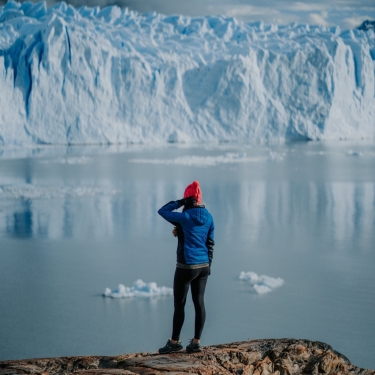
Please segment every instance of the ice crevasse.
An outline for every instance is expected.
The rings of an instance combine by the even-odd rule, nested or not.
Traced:
[[[344,139],[375,138],[375,31],[347,30],[302,24],[280,26],[257,23],[240,23],[236,19],[217,16],[195,17],[162,15],[155,13],[142,14],[113,6],[102,9],[85,7],[75,8],[62,2],[47,8],[45,2],[34,4],[10,1],[0,9],[0,145],[193,142]]]

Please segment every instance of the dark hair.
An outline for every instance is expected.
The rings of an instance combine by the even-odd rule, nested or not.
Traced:
[[[188,209],[196,207],[196,204],[191,204],[189,205],[184,205],[182,212],[183,212]]]

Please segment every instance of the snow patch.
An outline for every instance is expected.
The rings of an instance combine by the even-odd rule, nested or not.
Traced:
[[[274,289],[283,285],[284,284],[284,280],[280,278],[275,278],[265,275],[260,275],[260,276],[256,273],[251,271],[247,272],[242,271],[240,274],[239,279],[243,281],[249,282],[254,289],[256,293],[261,294],[265,294],[270,292]]]
[[[108,297],[115,298],[148,297],[169,296],[173,295],[173,289],[165,286],[160,287],[159,288],[155,282],[146,283],[140,279],[136,280],[132,287],[127,287],[122,284],[119,284],[117,289],[110,290],[110,288],[106,288],[102,296]]]

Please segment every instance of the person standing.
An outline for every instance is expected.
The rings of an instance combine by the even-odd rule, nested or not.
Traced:
[[[204,300],[204,296],[207,280],[211,272],[211,265],[213,256],[214,236],[214,222],[212,216],[202,203],[202,192],[198,181],[194,181],[184,190],[184,198],[170,202],[159,209],[158,214],[175,226],[172,233],[178,237],[177,254],[177,263],[174,278],[173,290],[174,300],[174,308],[172,336],[167,342],[165,346],[159,349],[160,355],[180,351],[183,347],[180,338],[180,333],[184,322],[185,314],[184,310],[188,291],[190,286],[195,312],[195,329],[194,336],[186,347],[186,352],[198,352],[202,350],[200,343],[201,334],[204,326],[206,315]],[[172,212],[183,207],[182,212]]]

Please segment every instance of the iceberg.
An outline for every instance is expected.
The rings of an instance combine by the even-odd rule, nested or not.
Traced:
[[[170,16],[154,13],[143,14],[113,6],[104,8],[74,7],[62,2],[48,8],[45,2],[36,3],[8,1],[0,10],[0,146],[47,144],[150,144],[204,142],[236,142],[375,138],[375,34],[373,29],[342,31],[338,28],[294,23],[289,25],[266,25],[262,23],[240,23],[235,19],[218,16],[192,17],[178,15]]]
[[[250,271],[247,272],[241,271],[239,278],[241,281],[245,281],[250,283],[256,293],[261,294],[265,294],[271,292],[275,288],[282,286],[284,284],[284,280],[280,278],[275,278],[265,275],[258,275],[257,273]]]
[[[104,297],[119,298],[124,298],[141,297],[146,298],[162,296],[169,296],[173,295],[173,289],[165,286],[160,287],[159,288],[155,282],[147,283],[140,279],[139,279],[134,282],[133,287],[127,287],[122,284],[119,284],[117,289],[111,290],[110,288],[106,288],[103,294]]]

